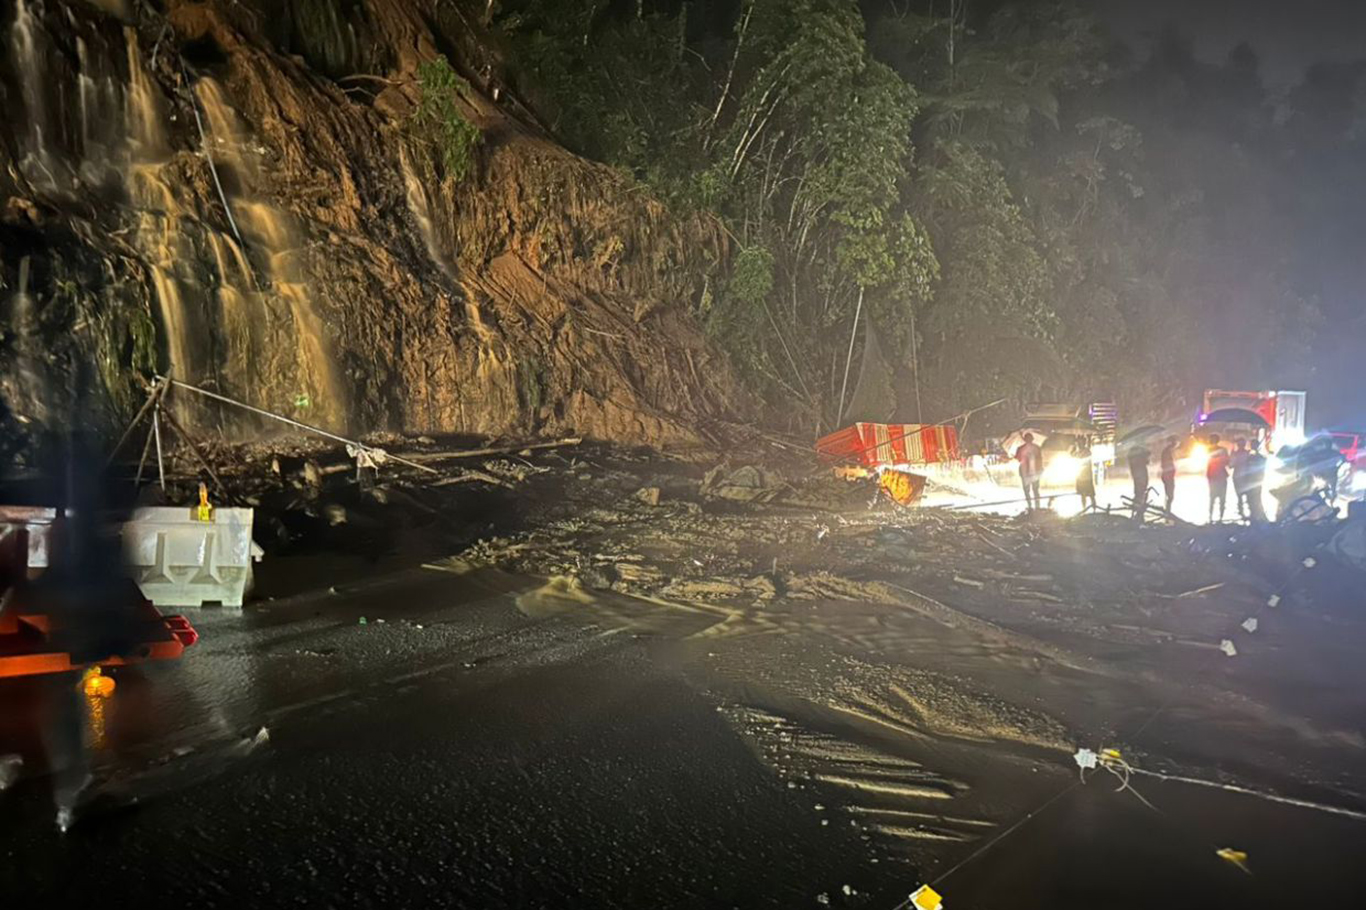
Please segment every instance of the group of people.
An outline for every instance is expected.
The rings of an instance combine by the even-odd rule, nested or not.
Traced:
[[[1217,520],[1221,521],[1225,518],[1228,487],[1231,479],[1240,519],[1258,522],[1266,520],[1262,494],[1266,471],[1266,457],[1260,452],[1258,442],[1241,437],[1236,438],[1231,454],[1222,444],[1218,433],[1209,437],[1209,451],[1205,471],[1209,489],[1209,522],[1215,521],[1217,504]]]
[[[1209,491],[1209,521],[1223,520],[1226,513],[1228,489],[1232,480],[1239,517],[1254,522],[1266,521],[1262,493],[1266,470],[1266,459],[1255,440],[1235,439],[1232,453],[1223,446],[1217,433],[1209,437],[1205,474]],[[1040,492],[1043,469],[1042,449],[1034,440],[1033,433],[1025,432],[1015,453],[1027,507],[1031,511],[1042,507]],[[1140,442],[1128,447],[1126,459],[1133,485],[1132,509],[1137,519],[1146,514],[1150,487],[1149,465],[1152,452]],[[1098,508],[1091,448],[1085,437],[1078,437],[1069,452],[1078,462],[1075,491],[1081,500],[1083,511]],[[1159,472],[1167,512],[1173,510],[1176,489],[1178,436],[1167,436],[1159,455]]]
[[[1209,494],[1209,521],[1225,520],[1228,491],[1231,479],[1240,519],[1257,522],[1266,521],[1262,492],[1266,471],[1266,458],[1259,450],[1258,442],[1241,437],[1235,439],[1232,453],[1222,445],[1219,434],[1211,434],[1208,440],[1208,459],[1204,468]],[[1136,518],[1146,511],[1149,488],[1149,463],[1151,456],[1149,449],[1141,444],[1136,444],[1128,449],[1127,460],[1133,484],[1133,509]],[[1169,512],[1173,511],[1176,486],[1178,436],[1167,436],[1159,457],[1160,477],[1164,493],[1164,509]]]

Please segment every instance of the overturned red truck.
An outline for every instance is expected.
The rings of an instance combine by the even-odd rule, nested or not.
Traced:
[[[913,472],[912,468],[953,461],[959,457],[957,428],[951,425],[915,424],[889,424],[860,422],[816,440],[816,452],[827,461],[854,467],[856,471],[866,476],[876,475],[881,489],[893,500],[903,505],[910,505],[920,500],[926,484],[926,476]]]

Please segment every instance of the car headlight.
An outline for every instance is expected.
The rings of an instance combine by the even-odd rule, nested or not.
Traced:
[[[1075,479],[1083,462],[1076,457],[1069,454],[1059,454],[1053,458],[1044,473],[1043,480],[1052,483],[1062,482]]]
[[[1192,467],[1201,470],[1205,469],[1208,463],[1210,454],[1208,446],[1202,443],[1197,443],[1192,446],[1190,453],[1186,459],[1187,464]]]

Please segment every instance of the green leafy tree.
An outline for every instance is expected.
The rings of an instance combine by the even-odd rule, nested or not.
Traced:
[[[430,135],[439,149],[447,174],[457,181],[464,180],[474,168],[476,150],[482,140],[482,134],[462,113],[458,100],[460,92],[468,90],[468,85],[454,71],[445,57],[438,57],[420,64],[418,73],[421,97],[412,118],[414,126]]]

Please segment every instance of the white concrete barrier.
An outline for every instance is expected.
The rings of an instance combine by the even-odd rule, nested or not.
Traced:
[[[261,559],[262,551],[252,541],[253,510],[249,508],[215,508],[209,521],[197,521],[193,507],[152,507],[137,509],[122,529],[125,563],[144,595],[158,607],[200,606],[207,602],[217,602],[225,606],[240,607],[251,580],[253,562]]]

